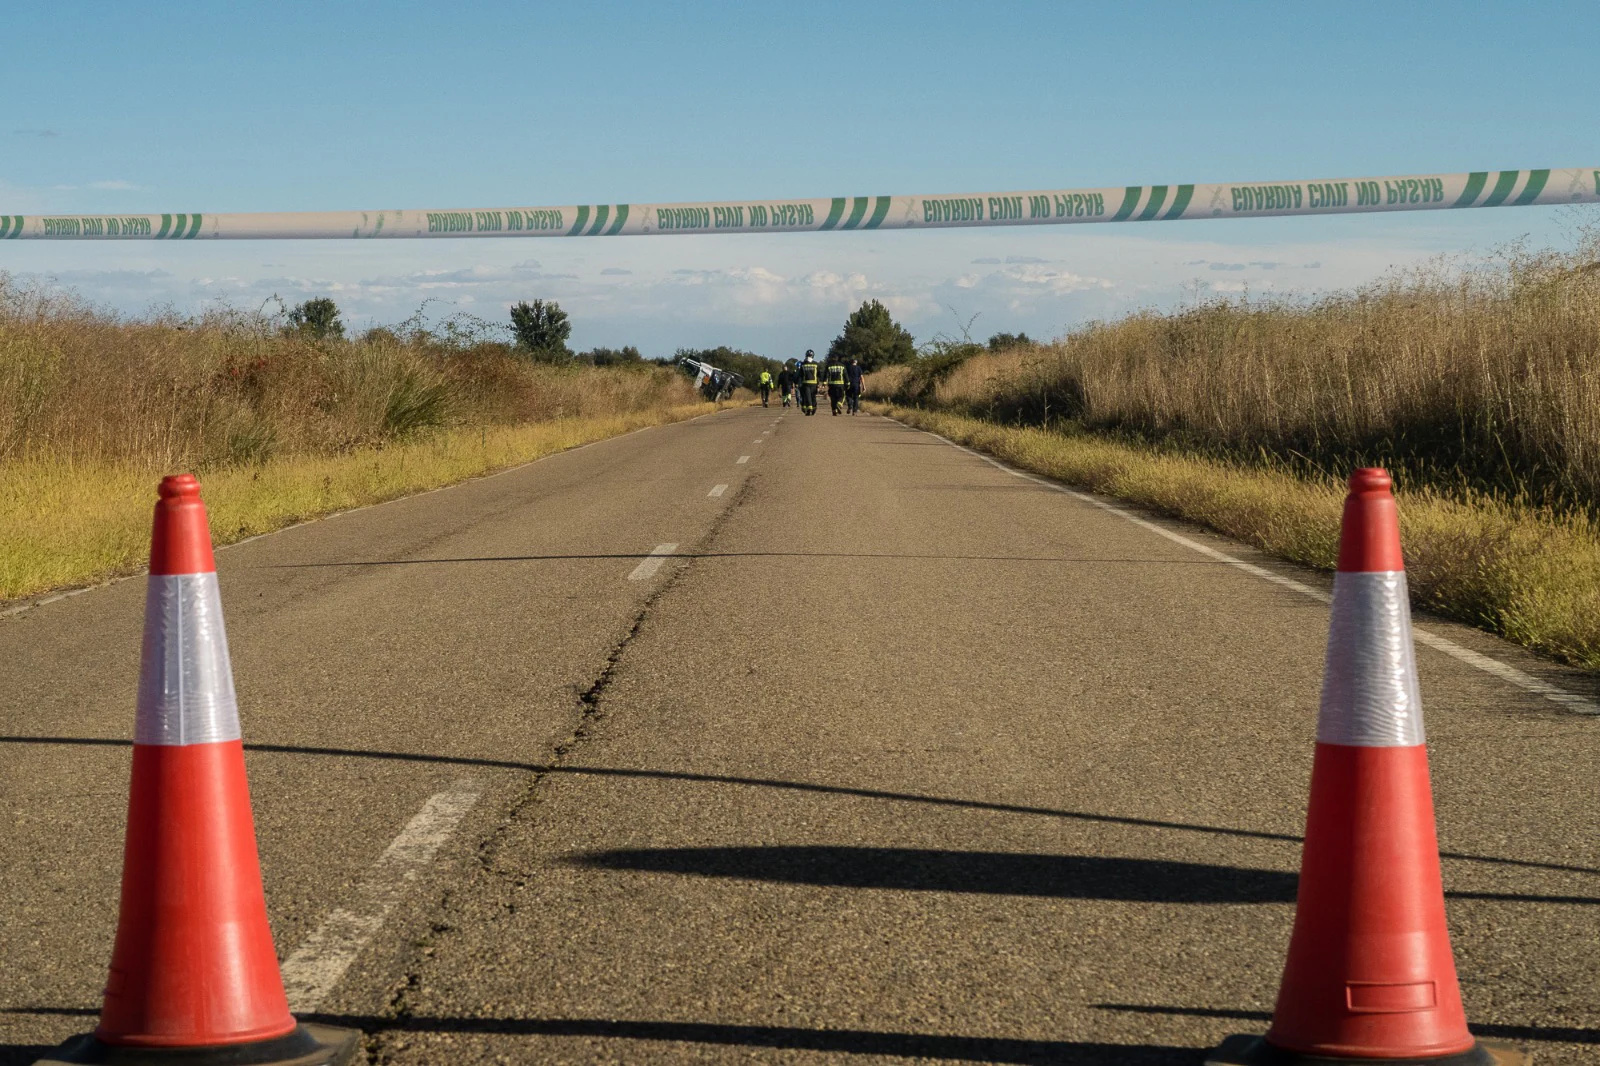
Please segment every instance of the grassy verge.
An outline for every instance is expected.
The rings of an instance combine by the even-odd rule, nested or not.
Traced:
[[[682,420],[715,410],[713,403],[658,407],[610,416],[573,417],[511,426],[459,427],[403,442],[358,447],[341,453],[288,456],[251,466],[233,465],[201,472],[215,543],[225,544],[322,515],[392,499],[482,475],[583,444],[650,426]],[[0,464],[0,602],[33,596],[51,589],[89,584],[143,568],[148,554],[150,514],[159,471],[142,462],[66,463],[47,459]]]
[[[1490,498],[1443,494],[1425,487],[1399,493],[1403,543],[1414,600],[1421,607],[1489,630],[1553,658],[1593,670],[1600,668],[1600,528],[1590,519]],[[1195,522],[1286,559],[1325,570],[1334,568],[1343,487],[1333,479],[1307,477],[1201,455],[1138,446],[1080,432],[1008,426],[966,416],[873,403],[875,409],[1031,471]]]

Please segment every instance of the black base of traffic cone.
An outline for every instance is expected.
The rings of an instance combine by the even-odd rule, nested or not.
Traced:
[[[1362,1058],[1313,1055],[1282,1050],[1270,1044],[1262,1036],[1238,1034],[1227,1037],[1216,1049],[1207,1054],[1204,1066],[1357,1066],[1496,1066],[1527,1066],[1533,1061],[1527,1052],[1513,1045],[1496,1041],[1481,1041],[1469,1051],[1445,1056],[1421,1058]]]
[[[362,1035],[360,1031],[303,1023],[287,1035],[270,1040],[240,1044],[177,1048],[130,1047],[104,1044],[91,1033],[73,1037],[38,1061],[33,1066],[54,1066],[60,1064],[106,1066],[344,1066],[354,1058],[359,1048]]]

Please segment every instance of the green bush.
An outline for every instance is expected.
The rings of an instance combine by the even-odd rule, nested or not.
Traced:
[[[554,300],[548,301],[536,298],[532,302],[522,301],[513,306],[510,311],[511,324],[517,347],[535,361],[546,362],[565,362],[572,359],[572,353],[566,343],[573,329],[568,316]]]
[[[288,319],[293,330],[303,335],[316,340],[344,338],[344,329],[339,310],[332,299],[324,297],[302,302],[288,312]]]
[[[874,299],[866,302],[847,318],[843,331],[832,343],[826,358],[847,362],[852,359],[858,359],[864,372],[870,373],[888,365],[909,363],[917,357],[912,335],[894,320],[885,306]]]

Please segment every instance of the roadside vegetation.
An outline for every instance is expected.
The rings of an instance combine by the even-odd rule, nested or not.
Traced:
[[[431,330],[414,321],[349,338],[332,300],[312,300],[274,316],[220,310],[194,319],[168,314],[133,320],[100,312],[65,293],[19,285],[0,274],[0,601],[94,581],[143,566],[155,480],[165,473],[191,469],[201,476],[219,544],[326,513],[384,500],[500,469],[591,440],[712,410],[681,370],[640,359],[635,349],[571,352],[528,348],[476,320],[456,319]]]
[[[1148,312],[1084,328],[1046,345],[999,334],[989,346],[945,340],[926,347],[915,362],[882,370],[867,379],[868,396],[893,405],[898,416],[1042,473],[1188,518],[1300,563],[1333,567],[1343,478],[1357,465],[1382,465],[1396,475],[1410,578],[1418,605],[1495,632],[1563,661],[1600,670],[1600,297],[1600,243],[1590,238],[1569,253],[1511,254],[1494,261],[1397,275],[1354,292],[1313,300],[1216,300],[1167,314]]]

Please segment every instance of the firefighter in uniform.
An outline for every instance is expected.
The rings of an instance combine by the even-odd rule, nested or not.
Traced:
[[[837,416],[843,413],[842,407],[845,397],[847,377],[845,365],[837,359],[831,357],[826,366],[827,389],[831,407],[832,415]]]
[[[803,414],[809,416],[816,414],[817,395],[819,380],[819,367],[815,360],[814,351],[808,349],[803,360],[798,369],[799,376],[800,406]]]

